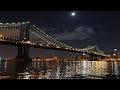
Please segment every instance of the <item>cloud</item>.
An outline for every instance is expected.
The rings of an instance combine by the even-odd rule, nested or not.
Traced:
[[[55,38],[58,40],[76,40],[74,39],[78,40],[82,40],[92,38],[94,34],[95,35],[96,34],[93,28],[92,28],[88,26],[80,26],[75,29],[73,30],[75,31],[70,32],[66,31],[68,32],[64,32],[60,34],[55,34],[54,37]]]

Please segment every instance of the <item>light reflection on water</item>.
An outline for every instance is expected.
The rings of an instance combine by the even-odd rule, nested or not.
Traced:
[[[12,61],[2,60],[0,62],[0,76],[12,76],[11,80],[12,79],[119,79],[120,77],[120,62],[118,61],[32,61],[32,62],[28,64],[20,63],[16,63]]]

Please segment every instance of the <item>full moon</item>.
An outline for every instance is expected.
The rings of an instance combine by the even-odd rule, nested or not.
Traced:
[[[71,16],[75,16],[76,14],[77,13],[73,12],[72,11]]]

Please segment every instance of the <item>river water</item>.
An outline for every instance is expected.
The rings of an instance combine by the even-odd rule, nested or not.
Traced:
[[[0,79],[120,79],[120,61],[36,61],[38,60],[25,64],[27,63],[16,63],[12,60],[0,60]]]

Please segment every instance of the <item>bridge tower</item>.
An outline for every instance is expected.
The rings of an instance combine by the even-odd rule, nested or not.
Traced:
[[[23,61],[23,62],[26,61],[32,61],[32,60],[29,56],[29,46],[21,44],[21,45],[16,46],[18,47],[18,50],[17,57],[14,59],[19,62],[20,60],[20,62]],[[29,37],[30,23],[28,22],[26,23],[25,23],[21,25],[20,36],[20,41],[29,41]]]

